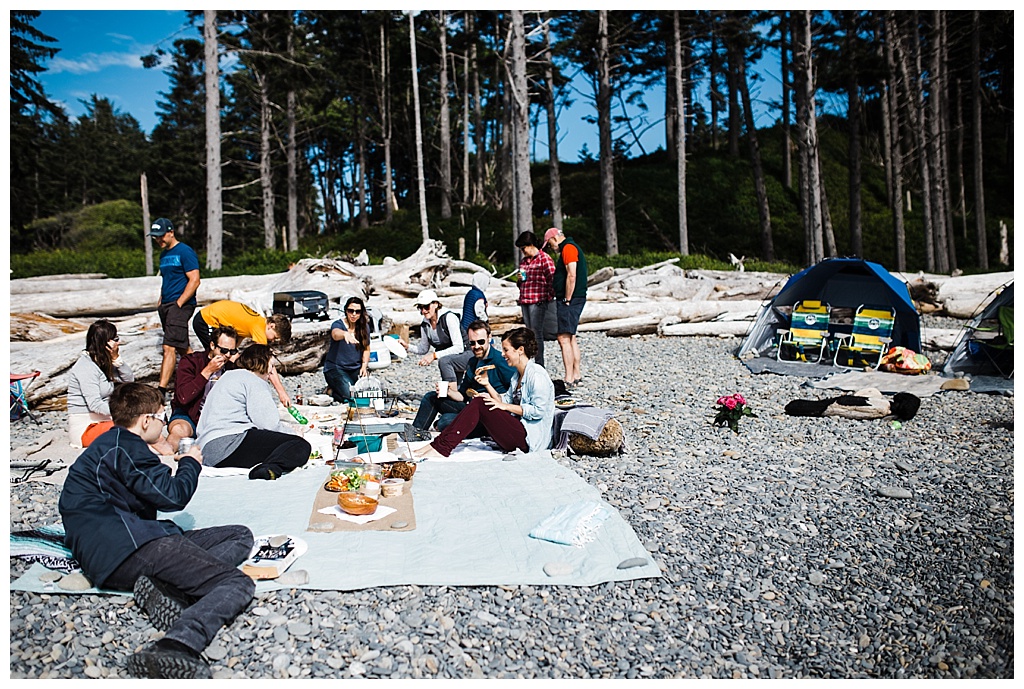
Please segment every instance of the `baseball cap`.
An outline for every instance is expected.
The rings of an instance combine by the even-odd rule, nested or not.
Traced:
[[[151,226],[149,233],[150,237],[161,237],[168,232],[173,232],[174,227],[171,221],[165,218],[158,218]]]
[[[545,232],[543,242],[545,246],[547,245],[552,238],[558,236],[562,232],[557,228],[552,227]]]
[[[420,292],[416,297],[415,306],[427,306],[433,302],[440,301],[435,290],[427,289]]]

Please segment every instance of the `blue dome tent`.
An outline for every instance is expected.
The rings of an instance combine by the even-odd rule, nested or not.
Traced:
[[[828,303],[833,309],[840,308],[855,309],[863,304],[892,307],[897,311],[891,345],[907,347],[917,352],[921,352],[920,321],[919,314],[913,302],[907,283],[892,275],[882,265],[857,258],[830,258],[822,261],[790,277],[779,293],[761,307],[753,327],[736,354],[741,358],[752,353],[763,354],[772,348],[777,339],[777,329],[790,327],[789,311],[797,301],[816,300]]]

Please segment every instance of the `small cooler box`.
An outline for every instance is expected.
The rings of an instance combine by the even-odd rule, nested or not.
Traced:
[[[311,320],[325,320],[329,318],[328,311],[328,298],[325,293],[313,290],[302,290],[300,291],[278,292],[274,294],[273,307],[273,312],[283,314],[291,318],[307,318]]]

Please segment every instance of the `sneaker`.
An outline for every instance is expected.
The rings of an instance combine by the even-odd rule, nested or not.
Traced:
[[[252,468],[248,475],[249,479],[275,480],[279,477],[269,466],[260,464]]]
[[[136,677],[160,679],[198,679],[213,678],[209,667],[199,654],[180,643],[170,639],[161,639],[129,657],[126,664],[127,671]]]
[[[146,613],[154,627],[162,631],[169,629],[181,616],[190,603],[174,592],[164,583],[146,576],[140,576],[136,581],[133,592],[138,606]]]

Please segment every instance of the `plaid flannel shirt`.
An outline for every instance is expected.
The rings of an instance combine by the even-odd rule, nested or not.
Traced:
[[[554,261],[543,251],[539,251],[534,258],[524,258],[520,265],[520,279],[518,283],[520,290],[519,304],[524,305],[541,303],[554,300],[553,277],[555,270]]]

